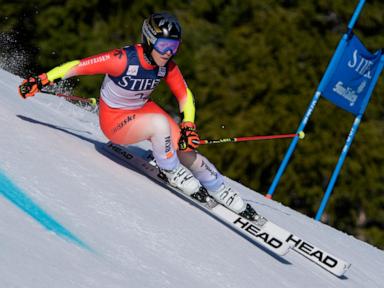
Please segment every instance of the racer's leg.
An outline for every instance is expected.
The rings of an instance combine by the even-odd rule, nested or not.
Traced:
[[[192,151],[188,152],[178,151],[178,155],[181,162],[184,166],[188,168],[206,189],[209,190],[214,191],[218,189],[224,181],[224,179],[220,172],[216,168],[208,159],[201,154],[196,151]]]
[[[185,167],[181,165],[176,152],[180,133],[178,126],[174,120],[161,108],[153,102],[149,101],[142,108],[133,110],[115,109],[108,107],[101,99],[99,115],[100,126],[104,134],[114,143],[125,145],[136,143],[145,140],[151,141],[153,149],[153,154],[159,167],[167,177],[171,185],[179,188],[189,195],[199,190],[200,185],[198,181]]]
[[[210,195],[214,198],[220,203],[226,206],[232,210],[237,213],[243,213],[247,209],[252,209],[249,205],[245,203],[238,193],[228,184],[224,181],[224,177],[208,159],[196,151],[186,152],[179,151],[178,153],[181,163],[189,169],[190,169],[193,174],[207,190]]]
[[[171,170],[178,166],[179,161],[176,152],[177,147],[176,142],[171,140],[178,138],[179,133],[178,126],[165,111],[156,104],[150,101],[145,104],[141,109],[129,110],[110,108],[101,100],[99,116],[101,129],[108,139],[117,144],[127,145],[147,140],[152,142],[154,156],[159,166],[165,169]]]

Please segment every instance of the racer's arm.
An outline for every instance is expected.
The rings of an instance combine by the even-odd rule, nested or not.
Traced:
[[[108,74],[112,76],[120,76],[124,71],[128,61],[125,50],[121,49],[115,49],[115,50],[103,53],[80,60],[76,60],[68,62],[54,68],[47,73],[43,73],[37,76],[31,76],[27,79],[23,80],[22,84],[18,86],[18,91],[21,97],[25,99],[29,97],[32,97],[45,86],[49,85],[54,81],[60,79],[64,79],[80,75]]]
[[[99,54],[79,60],[74,60],[63,64],[54,68],[46,73],[49,81],[52,82],[58,79],[65,79],[76,76],[83,75],[108,74],[112,76],[117,76],[121,75],[124,71],[126,67],[127,63],[127,58],[126,53],[124,49],[116,49],[111,51]]]
[[[194,123],[195,119],[195,107],[194,98],[192,93],[188,87],[177,65],[172,61],[168,65],[168,72],[165,78],[164,78],[171,91],[177,99],[179,106],[179,110],[182,116],[182,122],[190,122]]]

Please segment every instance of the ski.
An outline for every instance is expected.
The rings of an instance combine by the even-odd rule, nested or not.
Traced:
[[[291,234],[287,239],[286,237],[286,242],[293,244],[292,249],[321,267],[335,275],[340,277],[344,275],[346,271],[350,268],[351,264],[335,256],[334,256],[320,248],[319,248],[295,235]]]
[[[167,181],[162,177],[158,168],[151,157],[151,151],[147,151],[135,146],[122,146],[109,142],[103,147],[107,152],[113,155],[127,164],[133,169],[143,174],[159,184],[167,188],[174,193],[203,210],[222,223],[233,230],[238,232],[238,234],[256,244],[277,255],[282,256],[286,255],[294,245],[293,241],[287,241],[292,234],[284,229],[262,217],[256,221],[252,221],[240,216],[211,198],[206,203],[202,203],[195,199],[183,193],[179,190],[169,185]]]
[[[142,173],[161,185],[165,186],[170,190],[185,200],[196,205],[218,220],[237,232],[244,237],[253,242],[282,257],[289,252],[290,248],[301,255],[333,274],[340,277],[344,275],[351,265],[351,264],[335,256],[282,228],[263,217],[257,221],[251,221],[238,215],[219,203],[212,199],[206,203],[202,203],[186,195],[176,188],[169,185],[166,180],[161,177],[150,150],[143,150],[142,148],[131,146],[126,147],[109,142],[103,147],[106,151],[121,160],[132,168]]]

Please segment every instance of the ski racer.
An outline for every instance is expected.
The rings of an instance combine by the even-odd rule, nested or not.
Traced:
[[[195,124],[195,109],[194,98],[173,58],[177,54],[181,41],[181,27],[176,17],[166,12],[153,14],[144,21],[142,28],[142,43],[124,47],[79,60],[70,61],[54,68],[48,72],[25,79],[19,87],[19,93],[25,99],[33,96],[45,86],[55,81],[81,75],[106,74],[100,91],[99,110],[99,124],[106,137],[116,144],[127,145],[146,140],[151,141],[152,145],[153,155],[159,168],[165,175],[171,185],[179,189],[188,195],[204,202],[209,193],[214,199],[240,215],[252,220],[257,214],[224,179],[212,163],[205,157],[196,151],[200,141]],[[150,99],[150,95],[159,84],[161,80],[164,80],[178,101],[182,121],[179,126],[163,109]]]

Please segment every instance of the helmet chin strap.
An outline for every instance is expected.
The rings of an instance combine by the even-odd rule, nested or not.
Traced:
[[[150,64],[153,65],[157,65],[153,58],[150,54],[150,51],[146,51],[149,49],[144,49],[143,52],[145,53],[143,53],[145,61]]]

